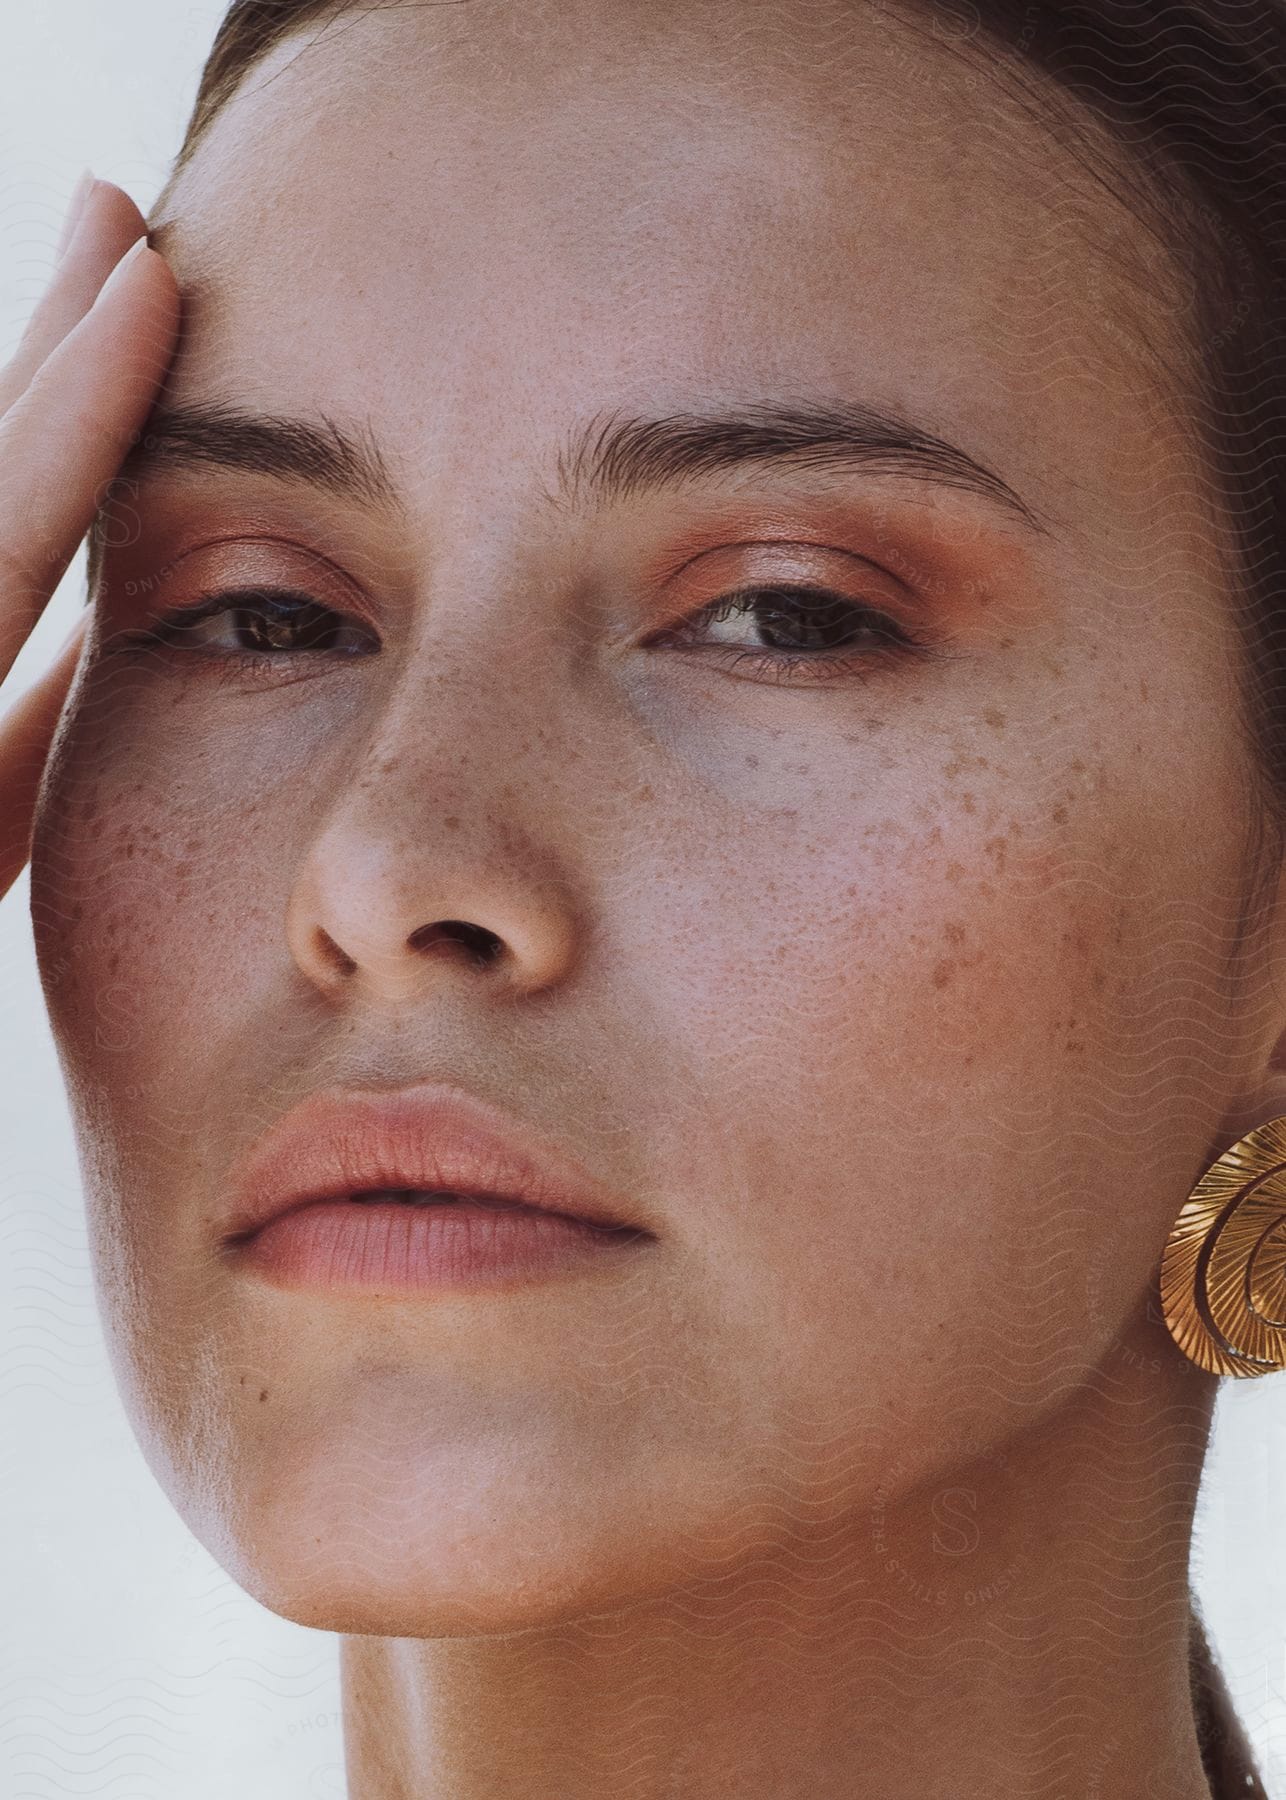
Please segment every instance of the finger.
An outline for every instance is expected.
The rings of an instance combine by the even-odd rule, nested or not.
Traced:
[[[89,617],[84,613],[48,670],[0,718],[0,898],[9,890],[28,860],[32,825],[40,783],[54,731],[73,678]]]
[[[96,183],[92,170],[86,168],[79,177],[70,199],[67,212],[64,219],[55,253],[55,263],[60,262],[72,239],[83,215],[87,203]]]
[[[165,261],[141,239],[116,267],[88,314],[59,343],[0,422],[0,680],[4,676],[83,539],[110,482],[140,432],[171,359],[178,332],[180,305],[177,285]]]
[[[85,316],[120,257],[146,231],[146,223],[136,204],[120,188],[101,180],[93,183],[53,279],[35,308],[13,357],[0,371],[0,414],[4,413],[25,390],[38,369],[70,330]]]

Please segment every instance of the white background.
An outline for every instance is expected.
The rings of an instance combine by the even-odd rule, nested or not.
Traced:
[[[9,1800],[338,1800],[344,1794],[336,1638],[280,1620],[242,1594],[184,1528],[146,1466],[121,1413],[99,1331],[89,1270],[74,1142],[35,971],[25,876],[0,906],[0,1631],[0,1792]],[[224,0],[0,0],[0,361],[10,355],[49,276],[62,213],[82,166],[121,185],[146,213],[176,151]],[[1286,1374],[1258,1382],[1224,1383],[1198,1521],[1193,1579],[1274,1799],[1286,1800]],[[30,682],[70,629],[84,592],[83,553],[76,561],[0,695],[0,708]]]

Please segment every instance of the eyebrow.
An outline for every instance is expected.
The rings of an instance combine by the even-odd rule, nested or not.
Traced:
[[[148,419],[141,437],[122,462],[120,475],[135,478],[154,469],[188,469],[206,465],[293,479],[366,505],[396,505],[399,494],[370,427],[345,428],[321,413],[316,420],[259,413],[216,401],[159,407]]]
[[[918,480],[971,493],[1037,532],[1049,532],[1050,523],[999,476],[962,449],[895,414],[868,405],[768,401],[697,413],[678,413],[657,418],[615,417],[581,428],[558,461],[559,489],[575,503],[578,498],[617,499],[645,489],[677,485],[693,478],[759,464],[797,466],[843,472],[860,470]]]
[[[762,402],[652,417],[601,415],[574,430],[556,458],[553,501],[573,507],[606,503],[753,465],[888,474],[970,493],[1035,532],[1049,532],[1049,521],[999,476],[961,448],[895,414],[866,405]],[[196,402],[158,408],[121,466],[121,474],[209,465],[301,481],[366,506],[399,507],[398,485],[370,426],[345,427],[323,414],[312,419],[255,413],[229,404]]]

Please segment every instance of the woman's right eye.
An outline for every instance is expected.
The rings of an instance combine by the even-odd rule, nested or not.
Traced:
[[[160,616],[146,632],[133,636],[131,640],[197,650],[235,657],[278,659],[299,653],[330,652],[365,655],[379,648],[378,636],[364,621],[337,612],[303,593],[255,587],[211,593],[197,602]]]

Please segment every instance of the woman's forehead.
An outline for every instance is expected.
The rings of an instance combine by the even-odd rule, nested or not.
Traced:
[[[1039,126],[1005,103],[1001,89],[875,9],[853,6],[842,58],[803,42],[774,65],[768,33],[724,46],[699,6],[666,37],[641,35],[632,14],[580,3],[558,17],[532,66],[498,73],[497,54],[438,55],[442,33],[485,50],[484,18],[469,7],[471,38],[418,7],[355,19],[337,39],[280,46],[221,114],[170,197],[162,244],[190,301],[176,380],[180,396],[229,391],[288,412],[308,404],[380,419],[394,447],[415,454],[430,415],[436,436],[455,417],[493,445],[509,420],[524,417],[524,441],[605,408],[684,407],[686,396],[834,396],[911,416],[984,460],[1039,509],[1101,521],[1102,502],[1156,477],[1167,432],[1186,453],[1170,396],[1132,328],[1143,301],[1130,263],[1145,234]],[[769,10],[807,22],[814,15],[786,4]]]

